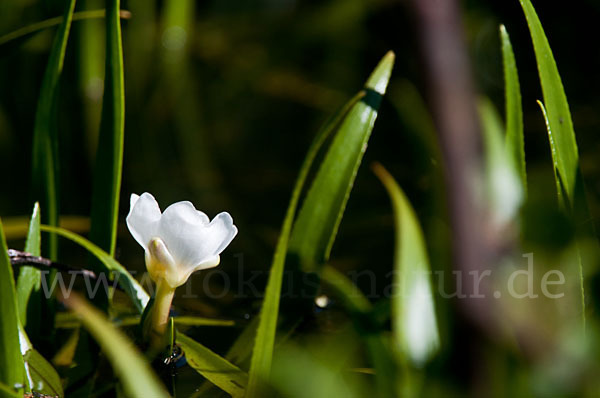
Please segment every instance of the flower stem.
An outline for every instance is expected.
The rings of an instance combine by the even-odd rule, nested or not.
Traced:
[[[150,345],[155,347],[160,346],[168,323],[171,305],[175,290],[168,285],[163,279],[159,279],[157,283],[157,289],[152,309],[150,314]]]

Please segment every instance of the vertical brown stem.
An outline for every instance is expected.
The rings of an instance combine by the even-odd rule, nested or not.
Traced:
[[[429,99],[440,142],[445,163],[444,167],[452,229],[453,260],[462,280],[463,292],[470,297],[474,289],[474,276],[470,272],[480,272],[487,268],[490,257],[486,246],[488,242],[484,239],[484,210],[475,197],[476,184],[481,183],[482,164],[479,125],[469,63],[462,30],[458,5],[456,0],[412,0],[420,36],[422,53],[429,89]],[[467,309],[470,318],[485,327],[488,320],[490,311],[485,308],[489,300],[467,298],[460,303]]]

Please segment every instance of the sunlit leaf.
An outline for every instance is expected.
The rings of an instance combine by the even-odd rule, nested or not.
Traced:
[[[114,277],[118,278],[118,282],[133,301],[140,313],[141,313],[147,304],[150,298],[148,294],[135,278],[120,264],[110,255],[86,239],[80,236],[62,228],[42,225],[40,230],[48,232],[52,232],[70,240],[84,248],[98,259],[104,268],[104,272],[108,272],[110,274],[114,273]]]
[[[417,217],[406,196],[394,179],[380,164],[374,164],[373,170],[384,185],[391,199],[394,216],[394,222],[396,233],[394,263],[394,284],[395,288],[392,294],[392,328],[397,346],[415,366],[420,367],[438,351],[440,342],[433,298],[433,293],[430,279],[431,271],[423,234]]]
[[[508,33],[502,24],[500,27],[505,86],[506,136],[506,149],[518,170],[524,194],[526,195],[527,188],[525,155],[524,144],[524,134],[522,108],[520,87],[517,68],[514,54]]]
[[[331,130],[327,127],[310,149],[298,177],[286,215],[276,250],[262,307],[250,366],[248,387],[246,395],[250,397],[262,396],[261,386],[270,373],[277,325],[282,278],[289,239],[289,251],[299,255],[304,271],[312,271],[326,259],[334,239],[353,182],[377,114],[377,109],[390,77],[394,59],[394,54],[390,52],[384,57],[367,82],[365,96],[343,115],[333,141],[308,193],[292,232],[291,227],[301,190],[313,160],[321,144]],[[338,127],[337,123],[331,125],[331,129]],[[321,240],[325,238],[325,246]]]
[[[499,115],[493,104],[486,98],[481,98],[479,105],[479,111],[483,136],[483,142],[485,150],[486,184],[487,199],[491,210],[491,218],[495,226],[501,227],[514,220],[521,206],[523,197],[523,186],[516,163],[512,161],[511,155],[507,150],[504,137],[504,129]]]
[[[520,0],[529,28],[533,43],[544,100],[544,105],[542,109],[546,123],[555,171],[555,178],[559,200],[564,209],[572,214],[579,229],[589,236],[594,236],[593,225],[589,224],[590,217],[581,175],[578,150],[570,111],[567,99],[554,57],[540,21],[530,0]],[[585,297],[583,275],[583,263],[590,263],[593,259],[583,260],[581,252],[578,248],[577,255],[577,260],[579,267],[582,326],[585,332]],[[598,253],[598,247],[594,246],[596,253]]]
[[[327,260],[337,232],[354,180],[377,116],[378,108],[390,78],[394,61],[394,54],[390,51],[382,60],[370,76],[365,86],[366,96],[354,106],[344,119],[321,165],[298,215],[289,244],[289,250],[300,257],[303,270],[307,272],[314,272]]]
[[[52,366],[39,352],[35,350],[22,327],[20,327],[20,347],[23,357],[25,365],[25,371],[26,379],[31,391],[52,396],[64,397],[64,394],[60,378],[57,372]]]
[[[248,376],[245,372],[194,340],[177,331],[176,341],[184,351],[189,365],[211,382],[234,397],[243,397],[248,380]]]
[[[90,240],[113,256],[116,243],[117,224],[122,171],[124,132],[124,114],[125,110],[123,61],[120,20],[119,14],[120,0],[109,0],[106,6],[106,59],[104,92],[101,121],[94,173],[93,186]]]
[[[130,340],[107,320],[101,312],[73,292],[69,297],[62,297],[63,303],[80,317],[84,326],[98,343],[113,367],[115,374],[121,381],[127,395],[134,397],[168,397],[169,395],[152,370],[142,354],[138,351]]]
[[[31,294],[37,302],[43,298],[39,294],[41,283],[41,274],[40,270],[30,266],[23,266],[20,270],[17,282],[17,299],[19,310],[19,318],[24,328],[27,324],[28,318],[28,306]],[[24,251],[35,256],[41,256],[40,221],[40,212],[39,205],[36,201],[32,214],[25,247]],[[33,315],[33,322],[39,318],[39,313]],[[36,303],[39,311],[39,303]]]
[[[12,387],[16,385],[23,385],[25,380],[23,358],[20,351],[19,324],[17,301],[12,266],[8,255],[6,243],[1,222],[0,223],[0,382],[6,386]],[[22,395],[22,388],[18,390]]]
[[[530,0],[520,0],[530,31],[534,47],[547,115],[548,130],[550,138],[553,142],[555,153],[555,166],[562,181],[569,202],[569,206],[573,204],[575,192],[575,187],[579,165],[579,157],[571,115],[567,99],[553,54],[539,19],[532,5]]]

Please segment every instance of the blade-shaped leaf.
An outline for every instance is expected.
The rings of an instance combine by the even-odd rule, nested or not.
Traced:
[[[570,111],[565,92],[552,51],[539,19],[532,5],[530,0],[520,0],[530,31],[533,43],[544,100],[547,112],[547,122],[551,138],[554,142],[555,158],[555,165],[557,169],[570,205],[574,204],[575,187],[578,169],[578,150]]]
[[[251,362],[248,386],[245,396],[256,397],[263,395],[262,383],[270,374],[277,324],[282,279],[289,238],[289,251],[300,254],[305,270],[309,270],[326,259],[337,230],[350,190],[377,114],[377,109],[390,77],[395,55],[391,52],[384,57],[367,82],[365,96],[344,113],[335,137],[309,192],[292,233],[291,227],[301,191],[312,162],[325,138],[338,123],[330,124],[313,144],[300,171],[288,209],[275,253],[259,321]],[[319,240],[323,235],[328,242],[324,247]],[[318,228],[314,228],[313,218],[318,218],[317,224]],[[315,241],[311,234],[318,236]]]
[[[121,32],[119,13],[120,0],[111,0],[107,2],[106,15],[106,57],[105,80],[102,115],[94,174],[92,202],[92,216],[90,236],[90,240],[107,252],[114,256],[116,241],[117,223],[121,182],[124,133],[124,80]]]
[[[63,66],[65,53],[76,0],[68,0],[62,22],[59,27],[52,47],[42,83],[36,111],[34,125],[32,165],[32,187],[34,199],[39,200],[41,206],[42,222],[51,225],[58,225],[58,200],[59,196],[57,184],[58,172],[58,139],[53,123],[53,111],[56,99],[59,80]],[[56,237],[52,235],[48,239],[49,257],[55,260],[56,252]]]
[[[367,94],[346,116],[333,141],[302,206],[295,224],[289,244],[290,252],[298,254],[304,271],[313,272],[327,260],[332,246],[359,166],[377,115],[378,108],[390,78],[395,56],[390,51],[381,61],[369,78],[365,86]]]
[[[18,310],[12,265],[8,256],[8,252],[1,221],[0,223],[0,383],[10,387],[17,385],[23,385],[25,379],[23,358],[20,351],[19,326]]]
[[[82,323],[98,343],[106,355],[115,371],[115,375],[121,380],[125,391],[128,396],[151,397],[168,397],[169,395],[157,377],[153,372],[144,357],[127,337],[107,320],[101,312],[76,294],[72,294],[68,297],[63,297],[62,301],[81,318]]]
[[[578,149],[570,111],[565,92],[551,48],[540,21],[530,0],[520,0],[529,28],[533,43],[544,100],[544,105],[542,109],[546,123],[553,159],[558,197],[561,204],[574,218],[580,232],[588,236],[595,236],[593,224],[589,223],[590,218],[579,163]],[[582,252],[578,248],[577,253],[580,278],[580,294],[582,317],[582,327],[585,332],[585,296],[583,278],[583,263],[587,263],[588,259],[582,259]],[[598,246],[593,248],[598,254]]]
[[[439,337],[430,277],[431,271],[423,234],[417,217],[406,196],[394,179],[381,165],[375,164],[372,168],[387,190],[391,200],[394,216],[394,222],[396,233],[394,263],[394,284],[395,288],[392,294],[392,328],[396,343],[401,351],[415,366],[420,367],[439,350]]]
[[[537,102],[543,115],[545,122],[549,139],[554,169],[554,175],[559,203],[564,207],[569,202],[567,193],[558,169],[558,153],[557,144],[551,129],[546,108],[542,102],[538,100]],[[573,261],[577,263],[580,281],[580,291],[581,317],[583,329],[585,334],[586,323],[585,308],[585,295],[583,271],[583,263],[582,252],[578,246],[573,256]],[[580,184],[577,185],[574,199],[581,204],[577,209],[576,215],[579,219],[588,220],[589,214],[585,197],[585,193],[581,192],[582,188]],[[590,257],[590,263],[594,261],[592,256],[598,254],[598,246],[589,247],[588,251],[595,250]],[[579,168],[577,171],[577,177],[581,178]]]
[[[242,397],[246,388],[248,377],[247,373],[199,343],[184,334],[177,332],[176,337],[176,341],[184,351],[188,364],[207,379],[227,393],[234,397]]]
[[[64,394],[60,378],[57,372],[52,366],[39,352],[35,350],[30,341],[23,328],[19,326],[20,340],[20,348],[25,364],[25,371],[26,379],[31,391],[52,396],[62,397]]]
[[[22,325],[26,327],[28,319],[27,312],[30,297],[32,294],[36,301],[42,299],[39,295],[41,280],[41,274],[40,270],[30,266],[23,266],[20,270],[17,282],[17,300],[19,308],[19,318]],[[41,256],[40,225],[40,212],[39,205],[36,201],[31,218],[25,248],[25,252],[29,253],[35,256]]]
[[[499,115],[496,109],[489,99],[481,98],[479,105],[479,112],[481,121],[485,154],[486,176],[486,187],[487,199],[490,204],[492,221],[495,226],[501,228],[512,221],[518,213],[523,197],[523,189],[516,163],[512,162],[511,155],[507,151],[503,134],[504,129]]]
[[[503,24],[500,28],[505,86],[506,135],[506,149],[517,168],[518,168],[524,194],[526,195],[527,188],[523,122],[522,105],[518,73],[514,54],[509,36]]]
[[[118,282],[124,289],[136,306],[140,314],[147,304],[150,298],[148,294],[135,278],[119,263],[109,254],[88,240],[80,236],[62,228],[42,225],[40,230],[55,233],[76,243],[84,248],[98,259],[102,265],[104,272],[114,273],[114,277],[118,278]]]

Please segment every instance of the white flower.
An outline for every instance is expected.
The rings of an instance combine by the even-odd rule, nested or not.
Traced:
[[[237,229],[233,222],[232,217],[226,212],[219,213],[211,222],[208,216],[204,213],[195,209],[192,203],[188,201],[177,202],[167,207],[162,215],[157,202],[151,194],[144,193],[140,196],[132,193],[130,201],[130,211],[126,219],[127,225],[134,238],[145,250],[147,268],[153,280],[158,283],[162,279],[173,289],[185,283],[191,274],[195,271],[217,266],[220,261],[219,255],[229,244],[237,233]]]

